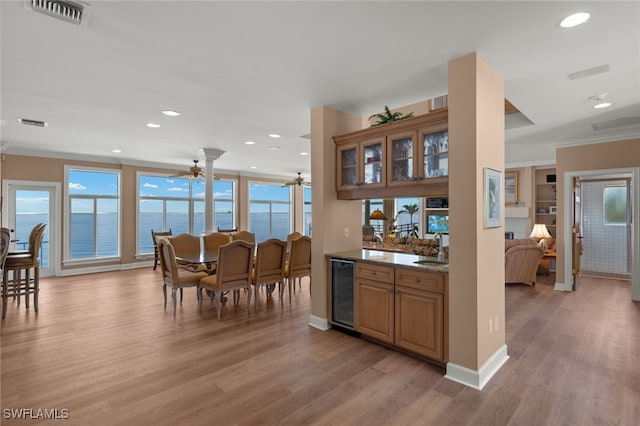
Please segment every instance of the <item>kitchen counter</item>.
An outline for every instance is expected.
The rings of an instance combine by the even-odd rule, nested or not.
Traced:
[[[362,250],[353,250],[326,254],[330,257],[356,261],[376,262],[396,266],[403,266],[444,273],[448,273],[449,268],[448,263],[439,262],[432,257],[410,254],[385,251],[360,249]]]

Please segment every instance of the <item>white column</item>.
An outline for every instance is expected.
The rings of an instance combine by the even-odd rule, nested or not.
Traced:
[[[213,187],[214,171],[213,162],[221,157],[225,151],[213,148],[202,148],[205,155],[205,229],[205,233],[209,233],[214,231],[214,220],[213,197]]]

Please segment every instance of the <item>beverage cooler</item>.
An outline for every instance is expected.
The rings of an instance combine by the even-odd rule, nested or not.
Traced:
[[[355,264],[353,261],[331,258],[331,323],[338,326],[352,330],[354,330],[354,325],[355,277]]]

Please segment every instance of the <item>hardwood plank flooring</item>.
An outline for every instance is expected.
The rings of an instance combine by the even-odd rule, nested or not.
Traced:
[[[263,290],[258,312],[247,313],[245,294],[237,307],[223,307],[221,322],[207,303],[203,313],[198,315],[195,291],[187,288],[174,320],[170,309],[163,311],[160,273],[145,269],[41,280],[40,314],[11,301],[1,329],[1,424],[143,425],[545,425],[640,425],[640,303],[631,301],[629,282],[585,277],[578,291],[569,293],[553,291],[553,276],[541,278],[536,287],[513,285],[506,286],[506,337],[510,359],[481,392],[444,379],[444,369],[364,340],[332,330],[323,332],[309,326],[310,305],[308,281],[289,300],[286,291],[282,306],[278,294],[267,300]],[[23,409],[68,409],[68,420],[7,420],[7,409]]]

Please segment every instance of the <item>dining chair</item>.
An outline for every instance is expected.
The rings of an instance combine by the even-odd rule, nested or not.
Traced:
[[[235,241],[236,240],[240,240],[248,242],[254,244],[256,243],[256,238],[254,233],[247,231],[241,231],[231,234],[231,240]]]
[[[4,277],[4,268],[5,260],[7,255],[10,242],[10,232],[8,228],[0,228],[0,277]],[[3,302],[2,305],[3,306],[2,319],[6,318],[5,317],[5,313],[7,305],[5,301],[8,296],[8,291],[6,287],[7,285],[4,279],[2,279],[2,284],[0,296]]]
[[[238,305],[240,289],[247,289],[247,311],[249,312],[251,297],[252,270],[254,255],[255,244],[248,243],[244,241],[238,240],[219,247],[218,261],[216,274],[207,276],[202,278],[198,289],[199,295],[199,309],[202,310],[202,300],[203,302],[202,290],[204,289],[211,293],[211,306],[216,300],[217,317],[220,321],[222,306],[226,300],[225,294],[231,291],[234,291],[234,305]]]
[[[8,296],[17,297],[18,306],[20,303],[20,296],[25,295],[25,306],[28,310],[30,304],[29,295],[34,294],[34,311],[38,313],[40,261],[40,250],[44,236],[46,225],[41,223],[35,226],[31,233],[28,251],[11,252],[7,253],[2,273],[3,301],[3,307],[2,320],[6,315],[7,300]],[[10,272],[12,272],[12,286],[9,290],[8,281],[8,277]],[[30,274],[33,269],[33,276]]]
[[[256,255],[252,277],[252,282],[254,289],[255,310],[258,310],[258,291],[261,286],[267,285],[269,289],[266,295],[270,295],[273,289],[269,286],[279,284],[279,291],[281,302],[284,289],[284,277],[286,257],[285,253],[286,247],[286,242],[276,238],[272,238],[257,244]]]
[[[295,231],[289,234],[288,235],[286,241],[286,251],[287,255],[290,251],[292,241],[297,239],[303,236],[303,234],[299,232]]]
[[[201,250],[200,245],[200,237],[191,235],[192,234],[184,233],[173,237],[168,237],[167,240],[173,247],[176,256],[181,257],[195,257],[199,256]],[[189,264],[178,260],[177,264],[185,266],[197,271],[204,269],[204,267]]]
[[[311,279],[311,238],[307,236],[303,236],[299,238],[292,240],[287,262],[285,269],[285,278],[287,282],[289,291],[289,299],[291,303],[291,289],[292,283],[295,287],[295,279],[298,279],[301,284],[302,277],[309,276]]]
[[[173,245],[168,241],[162,238],[159,242],[160,264],[163,275],[163,285],[164,307],[166,311],[167,297],[166,290],[169,286],[172,291],[173,313],[174,319],[176,315],[177,299],[176,293],[179,288],[181,294],[180,303],[182,303],[182,293],[184,288],[191,287],[198,287],[200,280],[208,274],[202,271],[191,271],[184,268],[180,268],[177,264],[175,256],[175,251]],[[196,291],[196,297],[200,298],[200,293]]]
[[[167,231],[156,232],[151,228],[151,233],[153,245],[154,253],[154,263],[153,270],[156,270],[158,264],[160,259],[159,256],[158,243],[158,239],[161,238],[172,236],[172,232],[171,228]]]
[[[219,232],[214,232],[204,236],[204,247],[205,251],[218,251],[219,247],[229,243],[231,239],[230,235],[225,233]]]

